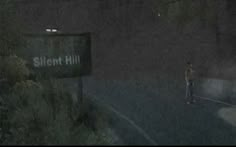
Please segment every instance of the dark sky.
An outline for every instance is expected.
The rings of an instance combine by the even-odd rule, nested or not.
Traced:
[[[74,33],[93,32],[93,52],[94,66],[102,72],[110,75],[110,71],[117,71],[116,74],[120,75],[125,72],[147,73],[151,74],[157,72],[166,72],[177,75],[182,75],[183,68],[187,60],[192,60],[200,71],[209,73],[212,77],[216,73],[214,69],[220,68],[215,65],[221,65],[224,72],[223,67],[227,66],[231,67],[234,62],[234,48],[236,45],[234,39],[235,33],[235,18],[232,14],[233,6],[235,2],[231,0],[223,10],[223,5],[220,6],[221,10],[219,14],[220,45],[220,48],[215,36],[216,34],[215,29],[206,28],[202,28],[198,22],[192,22],[181,32],[172,24],[163,21],[162,17],[157,17],[153,15],[152,6],[153,1],[141,0],[73,0],[21,0],[18,9],[18,14],[22,21],[27,32],[45,32],[45,29],[55,27],[64,32]],[[231,9],[226,7],[231,5]],[[227,1],[219,1],[223,3]]]

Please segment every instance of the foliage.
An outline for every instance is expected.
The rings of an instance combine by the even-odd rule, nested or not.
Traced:
[[[15,82],[21,81],[25,79],[25,77],[29,76],[29,71],[26,66],[26,62],[22,59],[14,55],[23,47],[24,47],[25,42],[22,36],[23,36],[22,30],[22,25],[20,25],[20,22],[17,17],[16,12],[16,8],[15,1],[13,0],[2,0],[0,3],[0,45],[1,43],[0,50],[0,75],[1,79],[5,79],[9,80],[10,84],[14,85]]]
[[[22,26],[20,22],[17,17],[16,12],[15,4],[13,0],[1,0],[0,3],[0,45],[1,43],[0,52],[0,56],[8,56],[12,54],[24,46],[24,41],[22,35]]]
[[[11,56],[4,57],[0,57],[0,62],[1,76],[6,79],[12,84],[13,84],[20,81],[25,80],[30,74],[30,72],[26,65],[26,62],[22,59],[16,56],[11,55]]]
[[[91,109],[96,111],[90,111],[91,106],[90,104],[84,105],[80,112],[77,108],[76,110],[76,105],[73,103],[71,94],[66,91],[62,83],[59,83],[54,80],[46,81],[42,83],[29,80],[27,80],[30,75],[30,71],[27,67],[27,63],[22,59],[16,56],[18,52],[25,44],[22,35],[22,27],[17,19],[15,3],[17,1],[11,0],[0,0],[0,45],[0,78],[7,79],[9,86],[7,86],[10,92],[8,93],[1,93],[1,96],[8,109],[7,117],[8,115],[10,136],[4,140],[4,144],[25,145],[39,145],[37,144],[45,145],[52,144],[50,145],[73,144],[79,145],[94,144],[109,144],[100,133],[99,131],[94,131],[99,127],[104,129],[104,117],[100,117],[101,113],[97,113],[97,109]],[[80,115],[73,115],[79,112]],[[83,119],[78,119],[79,121],[76,120],[80,117]]]
[[[213,26],[211,25],[215,26],[217,22],[217,0],[155,0],[153,6],[153,12],[156,13],[162,13],[160,14],[169,21],[172,22],[176,23],[178,26],[183,27],[192,21],[197,20],[201,21],[203,25]]]
[[[85,109],[83,113],[92,121],[93,125],[87,124],[88,120],[80,119],[82,121],[77,121],[71,118],[71,109],[74,105],[70,102],[71,97],[64,89],[61,83],[56,83],[52,81],[46,84],[54,86],[53,88],[49,88],[43,84],[38,83],[28,80],[15,84],[12,90],[12,93],[5,98],[9,109],[9,118],[11,129],[10,128],[11,135],[5,143],[5,144],[30,145],[51,145],[74,144],[78,145],[95,144],[109,144],[106,141],[106,137],[101,136],[101,131],[94,131],[92,126],[99,127],[103,130],[105,126],[104,123],[104,119],[96,119],[99,118],[105,118],[95,111],[91,110],[96,110],[91,104],[87,103],[85,107],[90,109]],[[94,124],[103,124],[97,126]],[[94,108],[91,109],[91,105]]]

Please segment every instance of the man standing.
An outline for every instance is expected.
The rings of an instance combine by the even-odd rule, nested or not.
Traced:
[[[185,72],[186,88],[186,96],[187,104],[190,104],[195,102],[195,100],[193,96],[193,86],[194,82],[193,84],[194,78],[194,71],[192,67],[192,63],[191,62],[187,62],[187,66]]]

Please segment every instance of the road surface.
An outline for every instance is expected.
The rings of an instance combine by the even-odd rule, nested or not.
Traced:
[[[168,145],[236,145],[236,128],[219,116],[218,112],[223,108],[230,107],[222,104],[213,103],[209,101],[198,99],[196,104],[192,105],[187,105],[184,100],[185,88],[184,83],[168,80],[137,81],[107,80],[96,80],[91,77],[83,78],[84,86],[84,94],[91,96],[112,109],[112,111],[124,121],[119,133],[120,135],[125,137],[128,142],[127,144],[145,144]],[[130,134],[129,129],[123,129],[127,127],[133,127],[139,134],[143,136],[144,140],[135,137]],[[129,133],[129,136],[125,135]]]

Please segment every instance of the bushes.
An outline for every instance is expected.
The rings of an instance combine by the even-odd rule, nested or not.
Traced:
[[[32,81],[25,81],[23,82],[18,83],[13,87],[12,91],[13,92],[4,99],[7,103],[9,109],[9,113],[8,115],[10,123],[11,129],[11,135],[10,140],[8,140],[9,143],[16,144],[27,144],[36,143],[36,144],[43,141],[43,130],[44,132],[43,126],[45,126],[50,119],[51,118],[50,107],[43,99],[43,92],[42,85],[39,84]]]
[[[16,56],[13,55],[9,56],[0,57],[0,64],[1,78],[7,79],[6,83],[0,86],[6,88],[0,93],[8,109],[7,115],[9,129],[3,126],[10,136],[4,139],[3,144],[26,145],[46,145],[50,144],[54,145],[71,144],[81,145],[92,144],[109,144],[106,140],[107,138],[102,136],[101,134],[106,126],[104,122],[106,121],[103,113],[95,105],[88,101],[87,101],[81,106],[74,103],[72,99],[72,95],[60,81],[54,80],[47,80],[39,82],[27,80],[30,74],[30,70],[28,69],[24,60]]]
[[[81,145],[92,144],[109,144],[106,140],[107,138],[102,136],[100,132],[103,132],[105,127],[105,117],[101,111],[87,100],[81,107],[73,102],[71,93],[67,91],[65,86],[60,82],[56,80],[47,80],[39,82],[27,80],[30,74],[30,70],[28,69],[24,60],[14,55],[8,56],[0,57],[0,64],[1,78],[7,79],[7,82],[3,84],[1,82],[1,87],[5,87],[0,93],[8,109],[7,115],[9,129],[5,127],[8,131],[9,136],[0,143],[13,145],[46,145],[50,144],[54,145],[71,144]]]
[[[1,44],[0,51],[0,79],[6,79],[5,83],[0,82],[0,97],[4,97],[2,98],[8,109],[7,115],[10,127],[9,130],[9,136],[4,140],[3,144],[18,144],[16,145],[29,144],[35,145],[39,144],[43,145],[50,144],[90,144],[98,144],[104,142],[100,135],[90,129],[83,119],[79,123],[76,121],[77,115],[73,115],[78,112],[75,104],[73,104],[70,93],[69,94],[61,84],[54,81],[47,81],[43,84],[38,82],[27,80],[30,75],[30,70],[26,67],[27,63],[22,59],[14,55],[20,52],[20,49],[24,47],[25,41],[22,36],[21,27],[17,21],[17,17],[15,15],[14,1],[0,1],[0,12],[5,12],[0,14],[0,36],[1,34],[0,43]],[[93,120],[92,124],[96,124],[97,120],[93,119],[94,113],[92,118],[88,110],[81,112],[81,116],[88,116],[89,119]]]
[[[13,85],[17,82],[19,82],[25,80],[30,74],[30,72],[26,65],[26,62],[22,59],[14,55],[12,55],[10,56],[0,57],[0,66],[1,74],[2,78],[8,79],[9,83]]]
[[[82,109],[80,109],[80,114],[78,120],[79,123],[83,123],[86,126],[92,129],[96,132],[99,132],[99,129],[103,129],[105,127],[103,126],[108,126],[108,120],[109,122],[107,115],[106,110],[103,109],[97,105],[93,102],[89,101],[89,98],[88,98],[84,101]]]
[[[106,126],[104,125],[105,120],[103,115],[94,105],[87,101],[84,105],[83,109],[81,109],[80,116],[77,121],[71,117],[72,113],[73,104],[72,103],[70,94],[65,91],[65,87],[61,86],[61,83],[56,83],[53,81],[47,83],[48,86],[28,80],[26,81],[18,82],[12,89],[10,94],[5,97],[5,100],[8,106],[9,110],[8,116],[10,123],[10,137],[6,140],[4,144],[31,145],[45,145],[52,144],[50,145],[74,144],[78,145],[95,144],[108,144],[105,139],[107,139],[101,136],[102,131],[98,131],[99,129],[103,131]],[[53,86],[50,89],[49,86]]]

